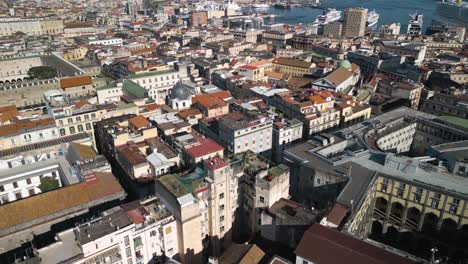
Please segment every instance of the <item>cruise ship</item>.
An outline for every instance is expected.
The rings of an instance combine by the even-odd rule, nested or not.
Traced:
[[[374,10],[368,13],[366,24],[368,29],[371,28],[372,28],[377,25],[380,15]]]
[[[318,16],[314,23],[316,24],[320,24],[322,25],[332,23],[340,20],[341,18],[341,14],[342,12],[335,9],[328,9],[328,10],[324,12],[324,14]]]
[[[460,0],[459,1],[451,0],[447,0],[449,1],[444,1],[437,3],[436,11],[435,11],[433,19],[437,22],[445,24],[456,25],[468,25],[468,3]]]

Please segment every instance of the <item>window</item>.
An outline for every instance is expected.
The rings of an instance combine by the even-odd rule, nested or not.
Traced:
[[[78,125],[78,130],[79,132],[83,132],[83,125]]]
[[[417,194],[421,194],[422,196],[423,190],[422,188],[417,188],[416,191]]]
[[[419,194],[415,194],[414,199],[415,202],[420,203],[421,201],[421,195]]]
[[[79,115],[77,118],[76,116],[76,121],[79,122],[81,122],[81,117]]]
[[[125,246],[129,246],[130,243],[129,238],[128,236],[125,236],[124,239]]]
[[[31,196],[35,195],[35,192],[33,188],[28,190],[29,196]]]
[[[72,124],[73,123],[73,119],[72,118],[68,118],[68,124]]]
[[[150,237],[153,237],[157,235],[156,231],[154,230],[150,232]]]
[[[26,179],[27,184],[31,184],[32,182],[30,178]]]
[[[381,192],[387,192],[387,190],[388,186],[384,184],[382,184],[381,188]]]
[[[21,192],[17,192],[16,194],[15,192],[15,196],[17,200],[22,199],[22,197]]]
[[[8,196],[6,195],[4,196],[2,196],[0,200],[0,202],[1,204],[8,203],[9,199],[8,201]]]
[[[89,119],[89,115],[84,115],[84,118],[87,122]]]
[[[220,229],[221,234],[223,231],[224,233],[224,228],[225,230],[224,226],[221,226]]]
[[[91,130],[91,124],[90,123],[86,123],[86,130]]]
[[[220,205],[219,208],[219,210],[224,210],[225,206],[224,208],[224,205]]]
[[[449,212],[455,214],[458,210],[458,205],[454,205],[452,204],[449,209]]]
[[[259,200],[261,203],[264,203],[264,198],[265,197],[261,196],[260,195]]]
[[[75,127],[69,127],[69,130],[71,134],[73,134],[77,131],[75,131]]]
[[[222,193],[219,195],[219,199],[223,199],[224,197],[224,193]]]
[[[131,248],[129,247],[126,248],[126,253],[127,257],[131,256]]]
[[[66,131],[63,127],[61,130],[60,128],[60,134],[61,136],[65,136],[66,135]]]
[[[0,185],[0,192],[4,192],[5,190],[3,185]]]
[[[436,208],[438,208],[439,204],[439,201],[434,199],[432,201],[431,207]]]
[[[224,216],[220,216],[220,222],[223,222],[224,220]]]
[[[14,188],[18,188],[18,183],[17,182],[13,182],[13,186]]]

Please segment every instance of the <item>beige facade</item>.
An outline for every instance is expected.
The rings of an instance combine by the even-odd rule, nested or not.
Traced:
[[[366,29],[367,9],[359,8],[349,8],[344,11],[343,26],[342,35],[345,37],[356,37],[364,35]]]

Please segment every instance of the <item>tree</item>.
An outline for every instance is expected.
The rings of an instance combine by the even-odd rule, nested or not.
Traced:
[[[48,79],[52,78],[57,77],[57,72],[54,68],[47,66],[38,66],[36,67],[31,67],[28,71],[28,76],[32,79]]]
[[[45,192],[53,190],[59,188],[59,182],[58,180],[51,177],[44,177],[39,181],[41,181],[40,185],[37,187],[42,191],[40,192]]]

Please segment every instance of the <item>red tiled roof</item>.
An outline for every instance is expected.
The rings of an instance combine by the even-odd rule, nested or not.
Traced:
[[[142,212],[138,209],[140,208],[136,208],[136,209],[129,211],[126,212],[129,217],[135,224],[139,224],[144,222],[144,218]]]
[[[225,150],[224,149],[224,148],[212,140],[208,138],[202,138],[198,140],[198,144],[185,148],[185,150],[188,154],[194,158],[198,158],[214,153]]]
[[[92,84],[92,80],[90,76],[84,75],[86,76],[80,76],[72,77],[60,80],[60,85],[61,89],[64,89],[72,87],[88,85]]]
[[[329,214],[327,216],[327,221],[332,223],[336,225],[338,227],[346,216],[348,212],[348,208],[344,205],[339,203],[336,203],[333,207]]]

